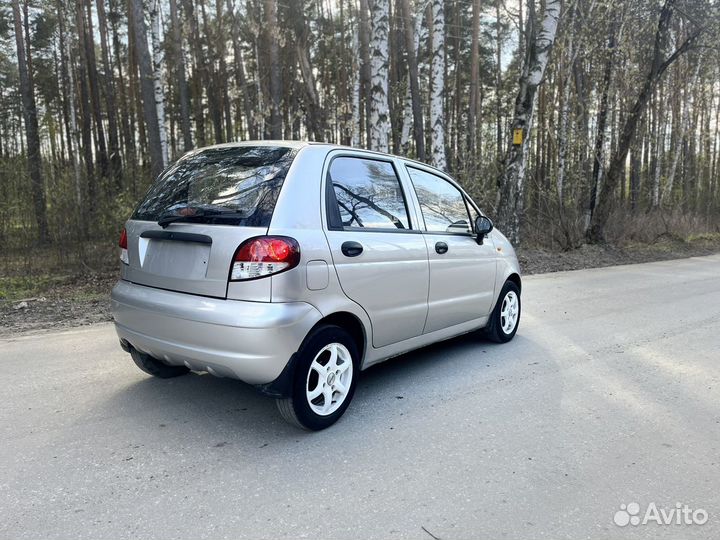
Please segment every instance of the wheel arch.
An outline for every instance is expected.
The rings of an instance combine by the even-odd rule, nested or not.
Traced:
[[[522,291],[522,282],[521,278],[519,274],[515,272],[514,272],[507,276],[507,277],[505,281],[510,281],[514,283],[518,288],[521,293]]]
[[[320,319],[310,331],[308,335],[320,326],[329,324],[338,326],[350,333],[357,347],[360,354],[360,368],[362,365],[368,340],[365,327],[361,320],[354,314],[348,311],[338,311],[327,315]]]

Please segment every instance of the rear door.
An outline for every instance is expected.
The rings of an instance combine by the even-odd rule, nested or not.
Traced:
[[[477,243],[473,228],[475,210],[469,204],[461,190],[447,179],[424,168],[406,166],[418,201],[425,227],[424,239],[428,249],[430,278],[428,301],[428,316],[424,331],[428,333],[483,317],[489,314],[494,296],[496,265],[495,247],[490,239],[485,239],[481,246]]]
[[[427,248],[415,217],[409,209],[406,193],[399,179],[393,160],[360,153],[337,153],[331,156],[327,172],[325,191],[327,227],[326,233],[336,271],[342,288],[346,295],[364,308],[371,321],[374,347],[382,347],[422,334],[427,312],[428,281],[429,277]]]
[[[233,257],[238,246],[247,238],[266,234],[281,187],[296,152],[293,148],[277,146],[236,146],[213,147],[190,154],[171,167],[155,182],[126,225],[128,237],[128,264],[123,267],[123,278],[134,283],[170,290],[207,296],[226,298],[229,273]],[[247,289],[257,292],[259,286],[249,282]],[[269,279],[266,287],[269,301]],[[252,300],[263,299],[253,296]]]

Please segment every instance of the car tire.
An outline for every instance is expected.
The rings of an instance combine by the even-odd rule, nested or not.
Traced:
[[[333,325],[323,325],[312,332],[306,339],[296,354],[291,396],[275,400],[282,418],[299,428],[312,431],[322,430],[334,424],[344,413],[353,397],[359,373],[359,354],[356,343],[349,333],[340,327]]]
[[[519,287],[513,281],[506,281],[502,289],[484,332],[486,337],[492,341],[499,343],[506,343],[513,339],[519,327],[521,311],[521,300]]]
[[[155,377],[162,378],[171,378],[187,374],[190,370],[184,366],[174,366],[166,364],[147,354],[140,352],[135,349],[131,349],[131,356],[135,364],[144,372]]]

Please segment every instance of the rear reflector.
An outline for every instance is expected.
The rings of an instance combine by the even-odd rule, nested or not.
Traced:
[[[128,246],[127,237],[127,233],[124,227],[120,235],[119,246],[121,249],[120,256],[120,260],[125,264],[129,264],[128,252],[127,248]]]
[[[285,271],[297,266],[300,260],[300,249],[297,241],[290,237],[278,236],[262,236],[248,239],[240,245],[236,251],[230,273],[230,281],[246,280],[264,277]]]

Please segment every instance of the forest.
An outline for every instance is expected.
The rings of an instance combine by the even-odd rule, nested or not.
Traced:
[[[45,272],[56,266],[79,271],[102,266],[130,212],[151,182],[165,167],[191,149],[222,142],[258,139],[306,139],[380,150],[425,161],[452,174],[516,244],[570,251],[584,244],[650,242],[667,235],[682,238],[720,233],[720,3],[712,0],[11,0],[0,5],[0,268],[3,274]]]

